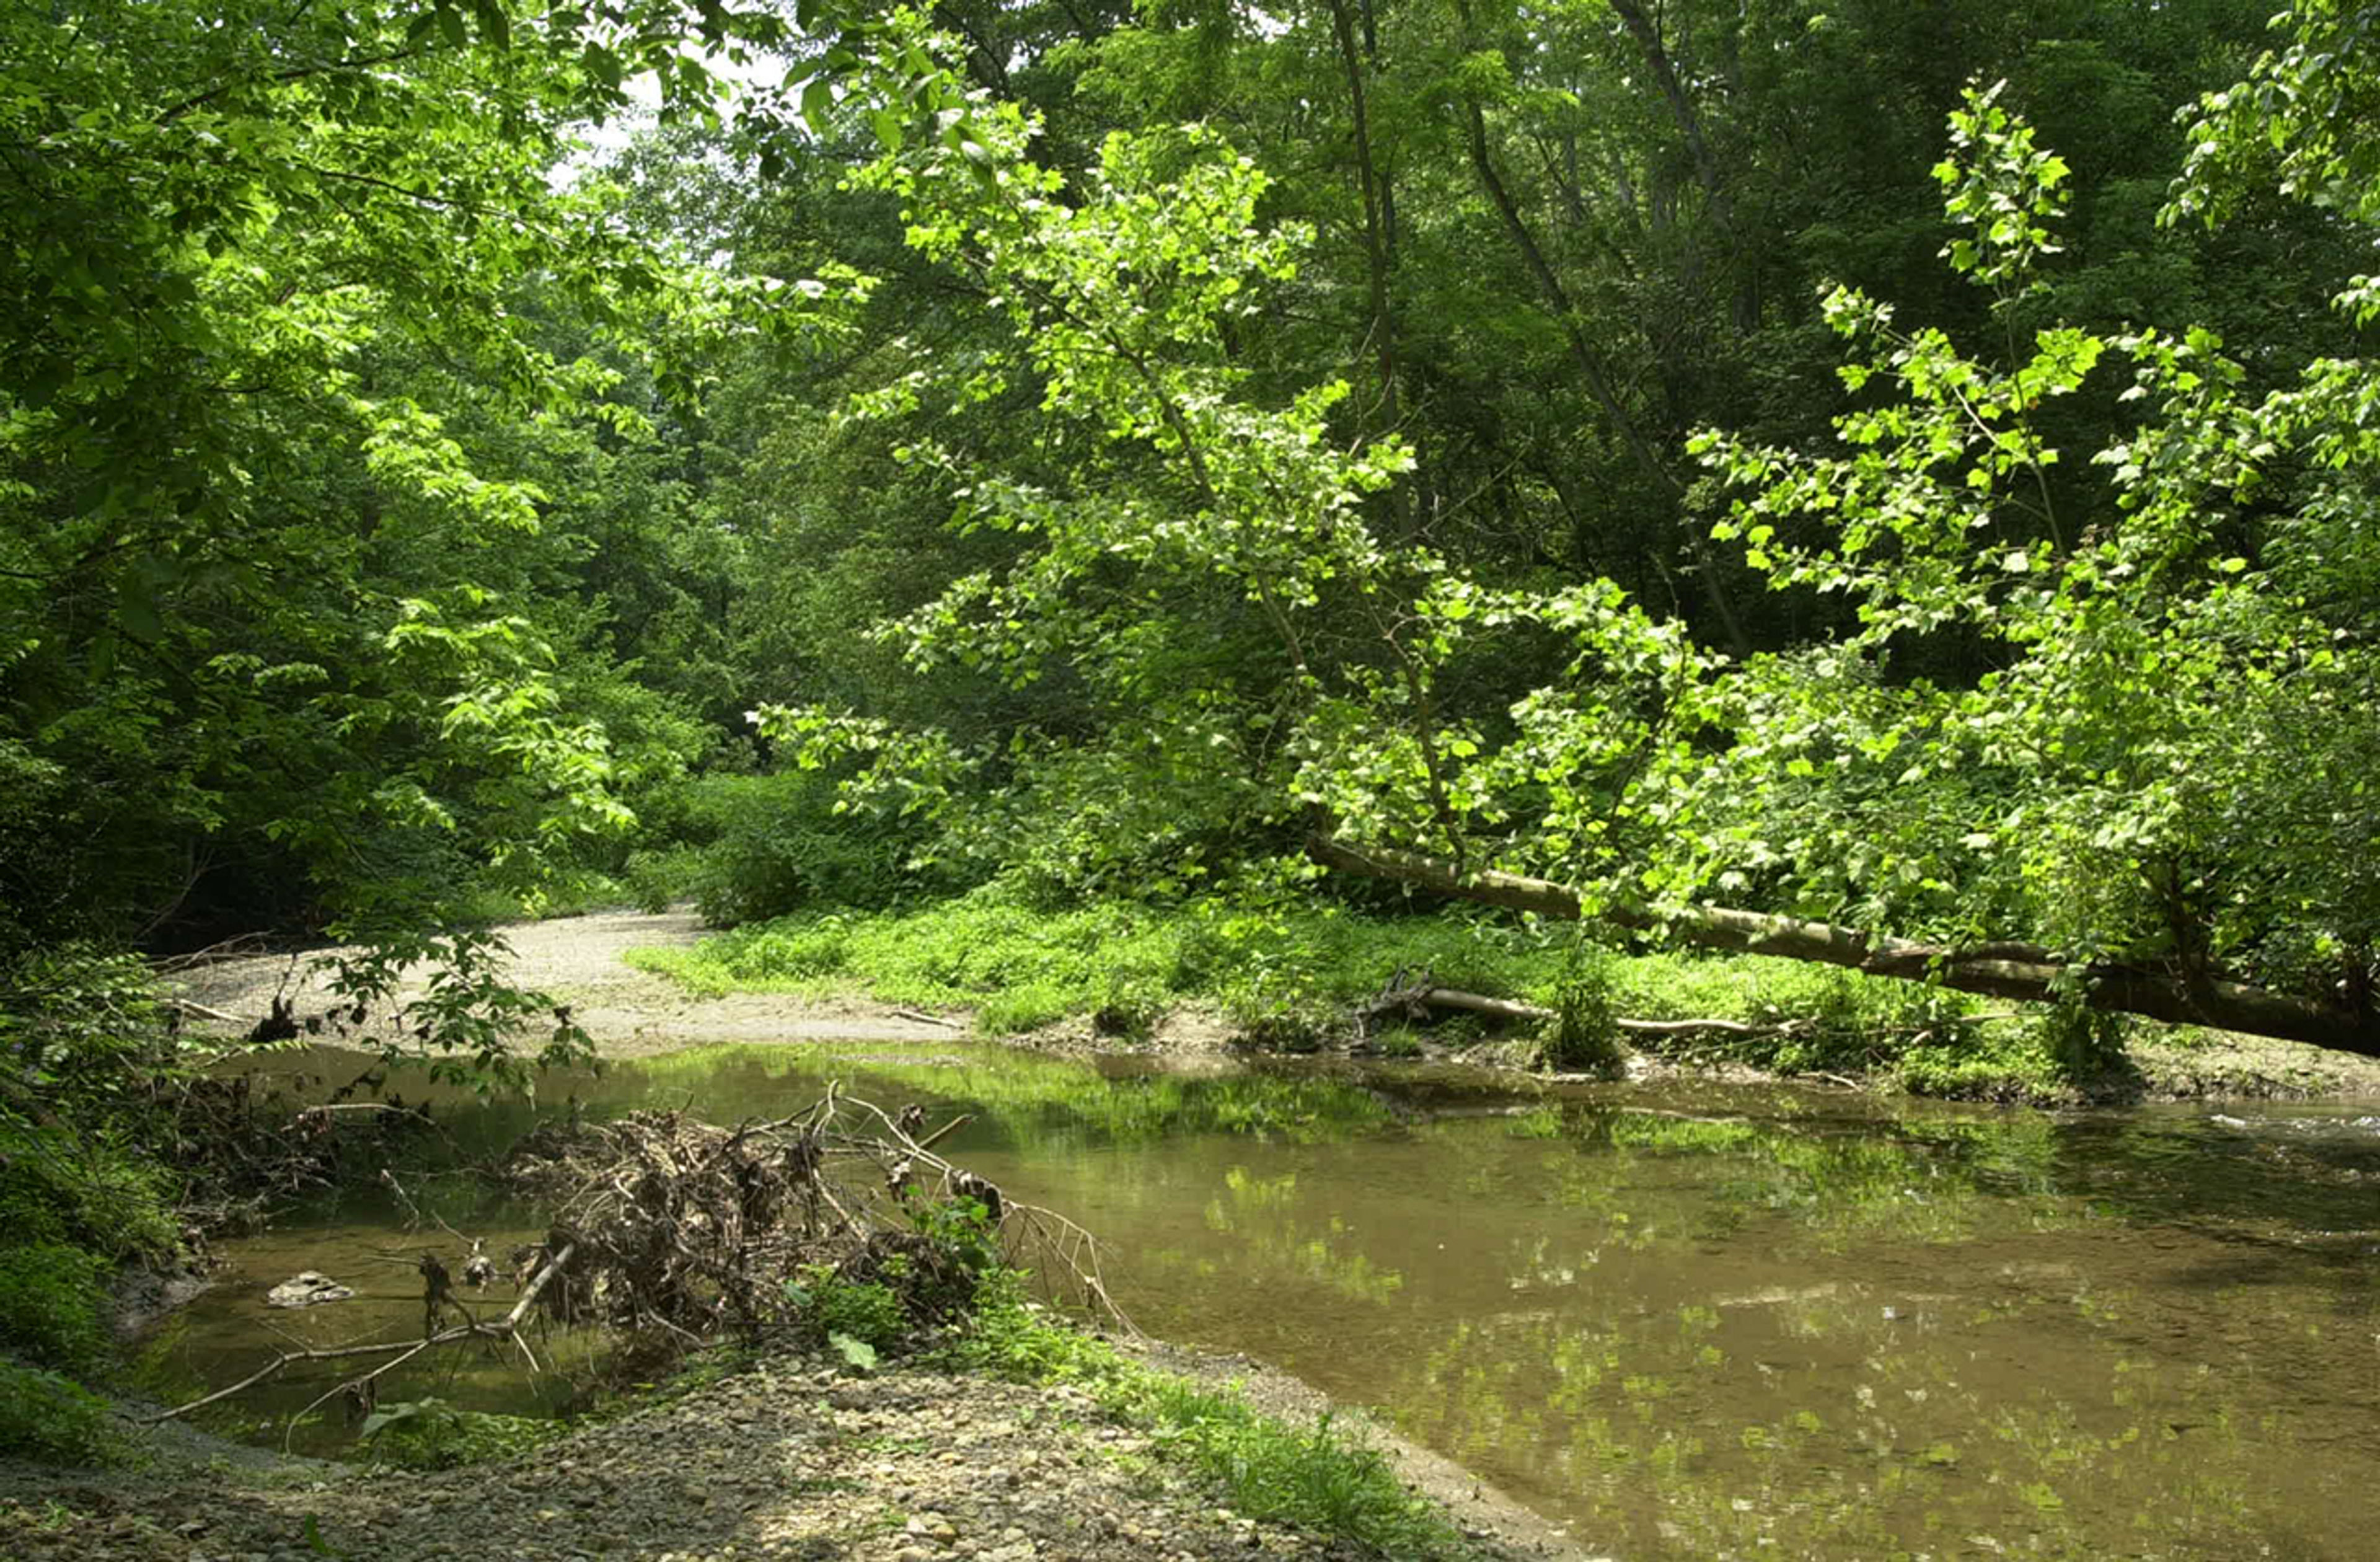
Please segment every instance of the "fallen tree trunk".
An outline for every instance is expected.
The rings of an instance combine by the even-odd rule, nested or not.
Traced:
[[[1358,1019],[1366,1022],[1392,1008],[1433,1007],[1457,1009],[1505,1020],[1542,1023],[1559,1019],[1558,1012],[1546,1007],[1449,988],[1426,980],[1407,986],[1392,986],[1358,1010]],[[1713,1017],[1661,1020],[1616,1018],[1609,1022],[1623,1032],[1657,1035],[1675,1035],[1713,1032],[1740,1036],[1764,1036],[1794,1030],[1794,1023],[1757,1025]]]
[[[1598,920],[1625,929],[1663,935],[1708,947],[1809,961],[2014,1000],[2056,1001],[2075,972],[2052,951],[2017,942],[1956,946],[1880,937],[1826,922],[1695,904],[1668,918],[1626,906],[1603,909]],[[2293,1041],[2368,1056],[2380,1056],[2380,1018],[2369,1012],[2226,982],[2191,982],[2155,969],[2108,964],[2082,967],[2082,1002],[2093,1008]],[[1311,837],[1307,853],[1332,869],[1418,885],[1442,894],[1563,920],[1580,920],[1583,911],[1575,892],[1555,882],[1493,871],[1464,872],[1446,860],[1394,848],[1354,846],[1332,836]]]

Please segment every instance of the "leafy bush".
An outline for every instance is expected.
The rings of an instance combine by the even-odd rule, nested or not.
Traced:
[[[906,1336],[910,1322],[901,1298],[891,1286],[879,1281],[848,1281],[831,1265],[808,1265],[786,1287],[787,1300],[807,1317],[818,1336],[831,1342],[837,1335],[859,1341],[877,1351],[889,1352]]]
[[[1613,997],[1609,956],[1581,940],[1574,944],[1569,968],[1557,993],[1557,1021],[1544,1050],[1545,1063],[1557,1069],[1617,1074],[1625,1054]]]
[[[947,882],[915,865],[929,843],[928,827],[918,823],[836,812],[837,787],[825,773],[794,771],[758,775],[714,775],[692,784],[686,799],[686,830],[700,848],[690,866],[677,869],[707,922],[731,927],[815,907],[883,908],[923,887],[948,887]]]
[[[418,1470],[436,1470],[512,1458],[562,1435],[565,1428],[555,1421],[472,1411],[459,1409],[433,1397],[383,1407],[366,1419],[361,1434],[361,1446],[370,1462]]]
[[[812,1342],[832,1348],[860,1370],[873,1369],[880,1356],[905,1348],[929,1330],[967,1317],[977,1309],[986,1287],[1005,1273],[990,1211],[978,1199],[963,1197],[910,1205],[914,1231],[880,1233],[863,1249],[838,1263],[805,1264],[784,1287],[785,1300]]]
[[[42,1364],[72,1369],[88,1368],[98,1361],[105,1346],[100,1317],[102,1258],[65,1244],[47,1242],[0,1249],[0,1342]]]
[[[79,1134],[55,1122],[38,1126],[10,1121],[0,1112],[0,1228],[18,1239],[69,1243],[115,1258],[165,1259],[174,1252],[179,1230],[172,1215],[173,1178],[165,1168],[138,1159],[139,1151],[103,1123]]]
[[[151,1146],[168,1127],[151,1086],[176,1062],[159,1020],[151,974],[141,960],[75,946],[26,951],[0,964],[0,1067],[17,1088],[0,1101],[0,1231],[20,1243],[70,1242],[112,1257],[164,1257],[174,1250],[177,1229],[170,1215],[172,1179]]]
[[[130,1462],[133,1448],[114,1423],[104,1400],[58,1373],[0,1361],[0,1456],[68,1465],[111,1465]]]
[[[658,914],[682,902],[695,899],[699,890],[708,860],[698,848],[676,847],[661,850],[639,849],[629,854],[621,875],[622,887],[630,902],[642,911]]]

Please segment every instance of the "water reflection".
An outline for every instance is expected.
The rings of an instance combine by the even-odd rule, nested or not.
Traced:
[[[977,1115],[950,1153],[1020,1197],[1064,1210],[1108,1239],[1122,1300],[1153,1333],[1270,1359],[1345,1399],[1381,1406],[1402,1426],[1622,1556],[2356,1556],[2369,1554],[2363,1508],[2379,1478],[2380,1349],[2372,1284],[2380,1124],[2355,1113],[2166,1111],[2065,1118],[1761,1090],[1597,1088],[1525,1092],[1454,1071],[1422,1078],[1277,1068],[1193,1077],[1087,1066],[953,1043],[941,1048],[716,1049],[566,1083],[584,1111],[662,1103],[723,1118],[798,1110],[834,1075],[873,1099]],[[324,1238],[388,1246],[386,1227],[358,1224]]]

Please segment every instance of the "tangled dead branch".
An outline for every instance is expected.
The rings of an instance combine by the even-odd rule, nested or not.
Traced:
[[[931,1325],[956,1314],[972,1297],[975,1271],[995,1262],[1063,1278],[1072,1299],[1128,1328],[1099,1279],[1096,1243],[1070,1220],[1007,1199],[998,1188],[933,1151],[963,1120],[926,1131],[921,1111],[894,1114],[833,1089],[804,1114],[726,1129],[671,1112],[643,1112],[609,1123],[540,1130],[516,1152],[512,1173],[519,1190],[553,1208],[554,1239],[577,1243],[583,1256],[577,1277],[607,1324],[701,1337],[727,1329],[748,1333],[786,1321],[788,1283],[821,1269],[853,1284],[890,1282],[917,1323]]]

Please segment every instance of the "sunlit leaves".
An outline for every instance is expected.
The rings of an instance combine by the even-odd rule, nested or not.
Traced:
[[[1945,214],[1969,231],[1941,251],[1953,269],[1985,286],[1999,287],[2029,277],[2044,257],[2059,251],[2048,224],[2063,214],[2064,203],[2058,190],[2071,171],[2062,158],[2036,147],[2033,128],[1999,104],[2005,81],[1985,89],[1968,88],[1962,107],[1949,114],[1952,155],[1936,166],[1934,176],[1945,189]]]

